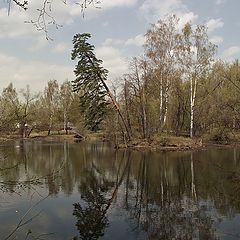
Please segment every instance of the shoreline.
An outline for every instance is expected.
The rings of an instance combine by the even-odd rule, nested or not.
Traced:
[[[181,151],[198,150],[202,150],[209,147],[222,148],[226,148],[230,147],[239,146],[240,143],[235,141],[224,142],[220,142],[210,141],[199,138],[195,138],[193,139],[185,137],[179,137],[166,136],[155,139],[150,142],[145,139],[135,139],[130,142],[124,144],[122,143],[117,144],[113,145],[115,149],[129,149],[141,151]],[[76,143],[80,142],[107,141],[111,140],[107,140],[101,136],[93,135],[90,134],[85,136],[78,135],[75,133],[71,133],[67,135],[64,134],[40,135],[34,135],[27,138],[22,138],[18,136],[9,136],[5,137],[0,135],[0,146],[10,142],[21,141],[33,141],[56,142],[65,142]]]

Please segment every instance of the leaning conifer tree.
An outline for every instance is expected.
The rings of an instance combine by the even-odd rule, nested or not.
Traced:
[[[110,97],[119,115],[122,120],[126,130],[128,139],[131,140],[131,136],[129,130],[117,103],[105,82],[107,78],[108,71],[102,67],[102,60],[98,59],[93,52],[95,47],[91,44],[87,42],[91,35],[87,33],[82,34],[76,34],[73,39],[73,43],[72,60],[79,59],[74,71],[76,78],[73,82],[73,87],[74,91],[82,92],[80,99],[81,108],[85,115],[86,122],[88,126],[95,127],[102,121],[105,115],[107,110],[107,106],[106,95]]]

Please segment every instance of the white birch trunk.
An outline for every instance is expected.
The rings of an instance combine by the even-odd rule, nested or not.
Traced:
[[[161,129],[162,121],[162,116],[163,102],[163,88],[162,84],[163,84],[162,74],[161,73],[160,84],[160,104],[159,111],[160,109],[159,118],[159,125]]]
[[[193,135],[193,113],[194,115],[193,106],[193,85],[192,81],[193,81],[191,78],[190,87],[190,136],[192,139]]]
[[[168,97],[169,83],[169,79],[167,74],[166,86],[165,101],[165,109],[164,118],[164,122],[163,120],[164,126],[166,124],[168,109]]]
[[[191,116],[190,117],[190,136],[192,139],[193,135],[194,119],[194,108],[196,96],[197,84],[197,80],[195,77],[194,84],[193,83],[193,79],[191,79],[190,85],[191,83],[190,90],[191,91],[190,108],[191,108],[190,111]]]

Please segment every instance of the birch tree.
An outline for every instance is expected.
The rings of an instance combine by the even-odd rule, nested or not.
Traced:
[[[32,94],[28,85],[25,89],[21,89],[20,92],[21,98],[18,94],[12,83],[10,83],[8,87],[4,89],[2,95],[0,99],[0,122],[1,120],[0,130],[4,131],[3,130],[11,132],[12,131],[16,131],[16,129],[20,129],[20,135],[23,137],[28,137],[32,131],[34,126],[35,113],[37,108],[35,104],[39,94]]]
[[[21,133],[22,137],[29,137],[32,131],[35,126],[34,120],[36,119],[35,114],[37,110],[37,107],[35,103],[38,98],[39,95],[37,94],[33,94],[30,92],[30,88],[28,84],[26,88],[27,89],[20,89],[20,92],[23,98],[23,99],[20,104],[20,118],[19,120],[21,128]]]
[[[132,103],[131,99],[130,84],[126,77],[124,78],[123,93],[124,105],[126,117],[127,122],[129,130],[131,135],[133,135],[132,133],[131,122],[130,113],[131,101]]]
[[[177,27],[179,20],[175,15],[173,15],[164,20],[159,20],[156,24],[152,24],[150,29],[147,32],[145,36],[146,38],[146,42],[144,46],[146,56],[152,60],[155,71],[159,74],[155,76],[158,78],[157,85],[159,89],[159,125],[161,130],[161,126],[166,124],[168,112],[169,92],[171,75],[174,74],[179,46],[179,35],[177,31]],[[163,83],[165,79],[165,84]]]
[[[45,104],[47,112],[48,126],[48,135],[50,135],[53,124],[54,118],[56,111],[58,103],[59,86],[56,80],[52,80],[50,81],[49,81],[47,86],[44,91],[44,94],[43,101]]]
[[[149,136],[149,130],[148,101],[148,69],[146,60],[143,58],[137,58],[135,57],[131,60],[130,65],[130,73],[125,75],[125,86],[128,85],[129,90],[128,97],[130,97],[133,104],[131,104],[131,109],[132,109],[131,113],[135,112],[135,116],[137,117],[137,121],[134,123],[137,124],[135,127],[139,127],[142,131],[142,137],[144,138],[148,138]]]
[[[12,83],[10,83],[5,89],[4,87],[1,97],[0,101],[1,105],[0,110],[0,127],[1,131],[5,131],[8,132],[16,130],[16,127],[18,123],[18,121],[20,117],[20,103],[19,99],[18,94]]]
[[[60,87],[60,106],[63,119],[63,128],[66,133],[67,135],[68,133],[68,126],[69,118],[71,103],[73,99],[72,86],[70,81],[65,81]]]
[[[198,83],[200,79],[205,77],[210,68],[214,55],[216,51],[216,45],[212,44],[208,39],[206,27],[202,25],[198,25],[194,27],[188,22],[184,27],[182,31],[183,35],[183,42],[182,61],[183,69],[185,80],[190,81],[190,137],[193,138],[194,124],[194,113],[195,105],[197,94]]]

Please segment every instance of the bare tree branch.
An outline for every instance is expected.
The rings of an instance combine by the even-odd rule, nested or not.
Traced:
[[[29,218],[30,219],[25,220],[26,216],[29,215],[30,212],[38,205],[47,198],[48,198],[49,195],[47,195],[47,196],[41,199],[29,208],[21,218],[18,223],[17,225],[8,236],[3,239],[6,240],[10,239],[10,238],[18,229],[32,221],[34,218],[38,217],[41,213],[41,211]]]
[[[54,25],[57,29],[61,27],[62,27],[62,25],[57,23],[53,14],[52,13],[52,7],[54,0],[42,0],[42,7],[35,9],[39,12],[37,19],[35,20],[25,21],[25,23],[30,23],[34,25],[38,31],[42,31],[45,33],[47,41],[48,40],[52,40],[48,33],[48,26],[50,25]],[[80,2],[76,2],[76,4],[80,6],[80,10],[82,14],[83,18],[85,15],[85,10],[91,5],[96,8],[100,8],[99,4],[102,2],[99,0],[81,0]],[[15,5],[16,5],[25,10],[28,10],[29,1],[9,0],[8,1],[8,15],[10,14],[11,6],[12,1]],[[67,0],[62,0],[63,3],[67,5]]]

